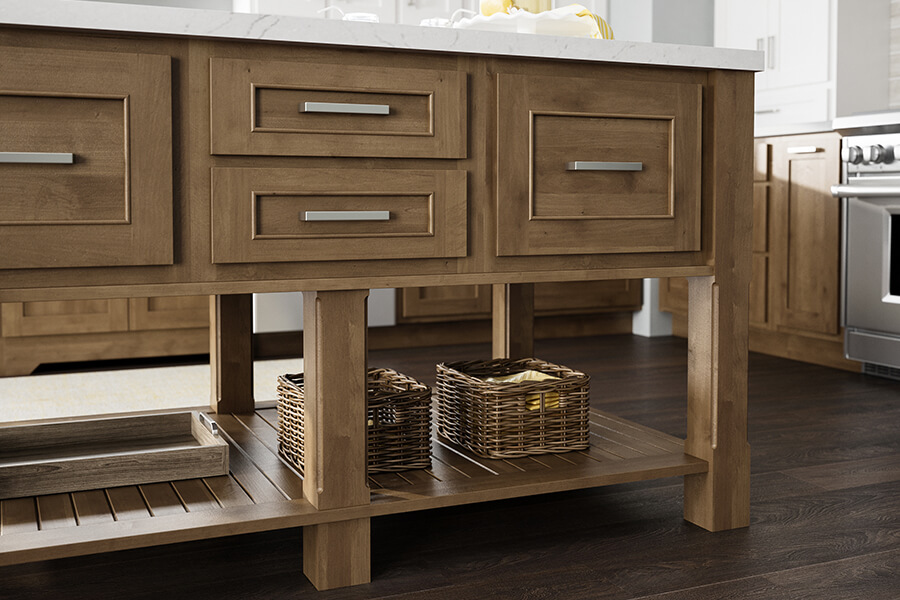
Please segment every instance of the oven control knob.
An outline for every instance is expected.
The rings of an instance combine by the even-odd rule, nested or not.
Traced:
[[[842,161],[854,164],[858,164],[862,162],[863,158],[863,150],[858,146],[847,146],[842,149],[841,154]]]
[[[870,163],[879,163],[883,162],[886,156],[885,148],[879,144],[866,147],[865,157],[865,162]]]

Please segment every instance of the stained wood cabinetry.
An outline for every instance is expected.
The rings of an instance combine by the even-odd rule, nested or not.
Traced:
[[[502,74],[498,76],[498,102],[505,107],[516,107],[500,111],[499,170],[507,175],[498,181],[498,255],[505,256],[700,250],[700,85],[677,83],[618,82],[614,87],[602,81],[586,81],[582,78],[544,77]]]
[[[757,139],[754,171],[752,261],[750,292],[750,350],[797,360],[858,371],[860,364],[843,359],[843,343],[839,312],[840,282],[840,202],[830,194],[830,187],[840,181],[840,140],[837,133],[828,133]],[[676,315],[675,330],[683,333],[686,329],[687,285],[684,280],[670,279],[662,288],[660,308]]]
[[[172,264],[174,251],[173,224],[171,106],[171,57],[147,54],[4,48],[0,61],[3,83],[0,93],[0,126],[3,132],[0,177],[3,181],[3,201],[0,205],[0,269],[21,269],[47,266],[74,267]]]
[[[24,375],[30,373],[41,363],[82,361],[176,355],[202,354],[208,352],[209,301],[207,296],[187,296],[183,297],[163,297],[4,303],[0,307],[0,376]]]
[[[659,64],[622,63],[610,49],[592,44],[583,61],[305,43],[270,42],[124,33],[114,35],[0,27],[0,57],[36,55],[33,68],[66,70],[69,50],[164,58],[147,63],[176,65],[171,79],[149,78],[163,105],[175,108],[154,124],[174,138],[154,155],[171,167],[153,203],[162,219],[146,221],[133,197],[131,223],[167,252],[160,257],[131,249],[95,254],[97,269],[58,260],[51,245],[0,272],[0,303],[216,295],[210,340],[212,404],[235,449],[232,478],[198,486],[221,497],[246,489],[250,503],[143,520],[3,536],[0,564],[302,525],[304,572],[320,590],[369,581],[370,519],[381,515],[684,474],[684,518],[711,531],[749,524],[749,448],[746,436],[746,351],[751,199],[752,73],[699,65],[689,54],[658,48]],[[546,461],[560,467],[538,472],[503,465],[476,475],[449,449],[433,471],[371,483],[366,477],[366,301],[369,289],[492,285],[493,349],[513,354],[528,343],[536,284],[604,281],[690,276],[687,435],[684,442],[608,415],[595,416],[602,429],[616,428],[619,444]],[[253,414],[250,294],[299,290],[304,291],[305,471],[303,480],[270,453],[265,420]],[[11,223],[23,246],[41,248],[41,229]],[[25,77],[7,79],[2,63],[0,89],[25,93]],[[132,72],[100,58],[84,63],[112,73]],[[127,307],[129,329],[155,320]],[[139,95],[128,95],[134,115],[146,108]],[[122,328],[121,305],[114,316],[102,317]],[[710,49],[705,64],[717,64],[718,51]],[[15,507],[40,506],[34,498]],[[308,103],[329,111],[309,113]],[[4,203],[10,193],[0,179]]]
[[[536,284],[534,290],[535,316],[546,316],[640,310],[642,300],[641,280],[614,280],[607,281]],[[398,299],[398,322],[420,322],[486,319],[491,317],[491,285],[474,286],[443,286],[402,289]]]

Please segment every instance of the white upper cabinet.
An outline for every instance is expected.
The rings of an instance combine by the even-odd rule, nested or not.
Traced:
[[[756,76],[756,126],[761,128],[831,120],[837,116],[888,108],[890,16],[890,0],[715,0],[715,46],[762,50],[766,55],[766,71]]]
[[[775,0],[769,2],[768,35],[766,42],[768,79],[767,87],[771,89],[827,82],[829,78],[830,0]]]
[[[768,14],[766,1],[756,2],[748,2],[737,0],[716,0],[715,7],[715,46],[765,51],[769,35],[768,28]],[[765,88],[766,80],[768,73],[762,72],[756,74],[756,83],[757,89]]]

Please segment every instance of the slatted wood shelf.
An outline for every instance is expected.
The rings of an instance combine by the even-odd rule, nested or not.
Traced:
[[[707,472],[707,462],[684,454],[681,440],[603,412],[591,411],[591,446],[589,450],[505,460],[481,459],[436,437],[432,446],[433,459],[431,469],[370,475],[371,505],[319,512],[302,498],[302,477],[277,455],[275,408],[259,408],[254,414],[214,416],[230,446],[230,473],[224,476],[3,500],[0,504],[0,566],[4,565],[308,525],[613,484],[664,477]]]

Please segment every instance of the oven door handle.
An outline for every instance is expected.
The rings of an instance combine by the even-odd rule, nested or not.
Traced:
[[[871,198],[900,197],[900,186],[894,185],[865,186],[851,185],[845,185],[832,185],[831,192],[834,197],[841,198]]]

